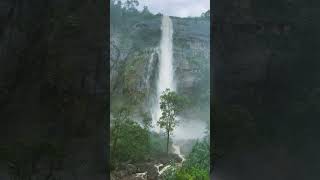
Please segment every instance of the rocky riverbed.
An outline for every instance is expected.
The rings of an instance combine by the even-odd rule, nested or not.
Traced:
[[[111,180],[160,180],[162,172],[164,172],[164,168],[168,167],[171,162],[174,162],[181,163],[183,160],[180,155],[176,154],[162,154],[157,157],[158,158],[152,159],[150,159],[144,162],[134,163],[126,162],[128,163],[122,163],[119,167],[119,168],[114,171],[111,172]]]

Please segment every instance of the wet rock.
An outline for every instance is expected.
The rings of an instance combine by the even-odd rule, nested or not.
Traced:
[[[150,179],[151,180],[157,180],[157,178],[159,174],[158,173],[158,169],[156,168],[157,167],[151,166],[148,171],[148,180]]]
[[[149,172],[145,172],[143,173],[137,173],[135,177],[137,180],[146,180],[148,176],[147,177],[148,173]]]
[[[132,164],[128,164],[126,167],[127,172],[128,174],[132,174],[137,172],[137,167],[136,166]]]
[[[177,154],[173,154],[172,157],[175,162],[180,163],[181,163],[183,159],[178,155]]]

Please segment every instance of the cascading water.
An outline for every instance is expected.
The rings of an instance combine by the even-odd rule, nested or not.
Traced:
[[[151,75],[154,69],[153,64],[154,66],[154,56],[156,52],[157,54],[157,50],[155,49],[153,49],[148,63],[148,67],[145,80],[145,84],[148,85],[149,90],[151,86],[151,77],[152,77]]]
[[[171,20],[169,16],[163,16],[162,20],[161,31],[162,29],[162,34],[160,44],[160,53],[159,68],[159,72],[157,84],[156,99],[154,103],[154,105],[151,111],[152,113],[152,121],[153,127],[156,132],[160,132],[160,128],[157,124],[157,122],[161,115],[160,102],[160,97],[163,91],[167,89],[168,88],[173,91],[176,89],[175,86],[173,79],[174,75],[173,67],[172,48],[173,44],[172,46],[173,25]]]

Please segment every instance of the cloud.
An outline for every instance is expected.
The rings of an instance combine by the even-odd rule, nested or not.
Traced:
[[[148,6],[148,8],[151,12],[155,14],[160,13],[167,15],[174,16],[182,17],[195,16],[199,16],[204,12],[210,9],[210,0],[139,0],[139,9],[143,9],[143,6]]]

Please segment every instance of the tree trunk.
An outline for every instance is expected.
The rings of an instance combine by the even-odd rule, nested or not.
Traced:
[[[167,131],[167,154],[169,154],[169,150],[168,152],[169,148],[169,131]]]
[[[116,151],[117,142],[118,138],[115,138],[113,145],[113,147],[111,153],[114,153],[111,155],[115,156],[114,155]]]
[[[117,143],[118,137],[118,133],[117,135],[118,131],[116,129],[113,131],[117,131],[113,134],[115,134],[113,138],[114,138],[114,142],[113,143],[111,152],[113,156],[115,155]]]

